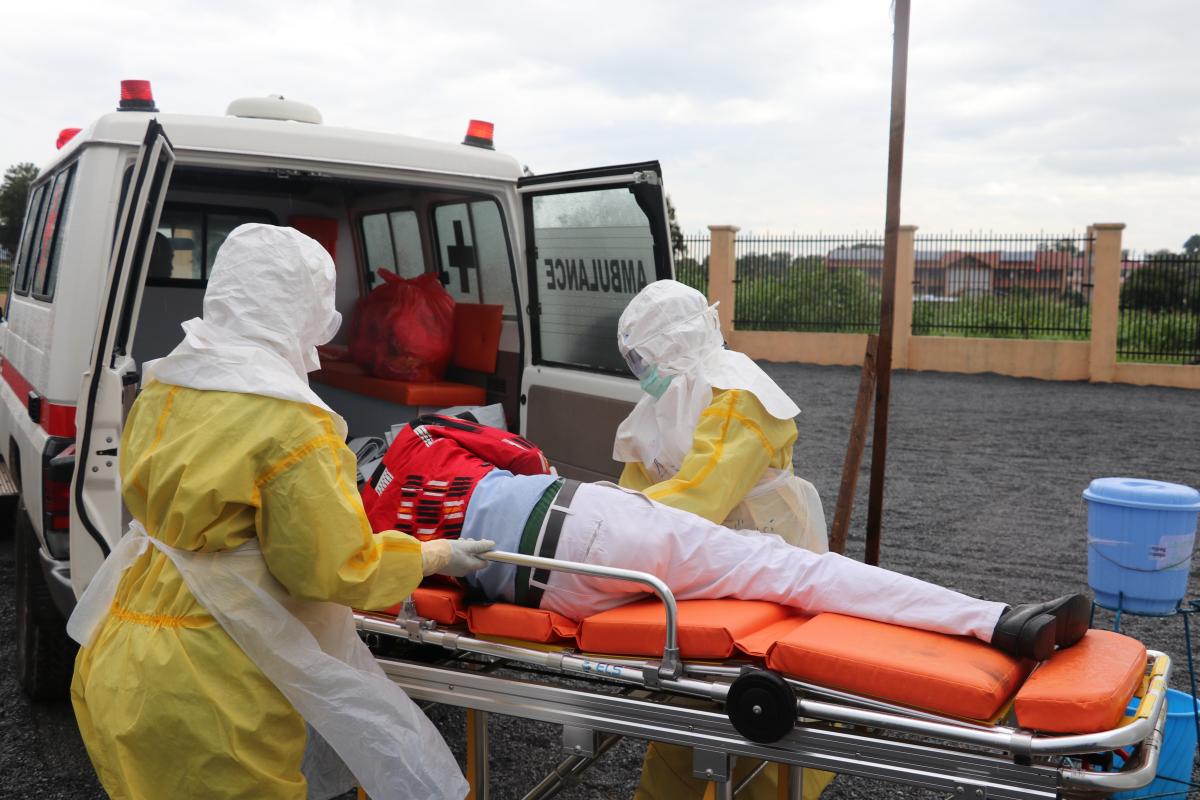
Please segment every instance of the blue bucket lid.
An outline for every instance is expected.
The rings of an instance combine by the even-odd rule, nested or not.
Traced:
[[[1095,479],[1083,493],[1086,500],[1136,508],[1175,511],[1200,510],[1200,491],[1183,485],[1148,479],[1114,477]]]

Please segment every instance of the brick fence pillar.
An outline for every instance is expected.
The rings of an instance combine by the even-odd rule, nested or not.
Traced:
[[[898,369],[905,369],[908,365],[909,344],[912,335],[913,303],[913,289],[915,277],[915,233],[918,227],[914,225],[901,225],[898,231],[896,290],[894,311],[892,367]]]
[[[736,234],[740,230],[738,226],[730,225],[710,225],[710,253],[708,275],[708,303],[721,303],[718,310],[722,334],[726,342],[730,342],[733,331],[736,268],[735,249]]]
[[[1089,363],[1089,377],[1092,382],[1112,382],[1115,373],[1119,315],[1121,244],[1124,223],[1092,224],[1095,240],[1092,246],[1093,261],[1092,265],[1091,328]]]

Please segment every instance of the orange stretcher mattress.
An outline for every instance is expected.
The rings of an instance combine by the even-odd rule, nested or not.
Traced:
[[[678,601],[678,639],[684,660],[759,659],[768,668],[797,679],[952,717],[985,721],[997,719],[1012,704],[1019,724],[1024,728],[1055,733],[1092,733],[1115,728],[1142,678],[1147,650],[1133,638],[1094,629],[1076,646],[1059,652],[1041,665],[1008,656],[973,638],[945,635],[830,613],[809,617],[773,603],[724,599]],[[506,604],[466,605],[461,588],[435,584],[417,589],[412,596],[420,615],[446,625],[465,622],[473,634],[547,644],[573,644],[585,652],[650,658],[661,654],[665,635],[665,614],[659,600],[648,599],[596,614],[577,622],[549,611]]]

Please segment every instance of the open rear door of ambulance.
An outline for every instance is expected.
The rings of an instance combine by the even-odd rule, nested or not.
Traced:
[[[522,198],[527,264],[529,345],[522,380],[521,433],[542,447],[562,475],[583,480],[616,479],[621,466],[611,459],[614,431],[639,397],[640,389],[630,375],[616,344],[616,321],[632,297],[653,280],[673,277],[668,217],[658,162],[633,164],[520,178],[517,186]]]
[[[151,120],[133,168],[120,210],[108,267],[108,277],[89,371],[84,374],[76,416],[78,438],[70,517],[71,580],[77,598],[125,530],[118,466],[118,451],[123,423],[136,388],[139,372],[130,354],[148,261],[175,159],[173,148],[157,121]]]

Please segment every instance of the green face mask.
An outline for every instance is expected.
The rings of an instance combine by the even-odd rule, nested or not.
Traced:
[[[657,371],[657,367],[652,367],[639,381],[641,388],[647,393],[656,399],[660,399],[670,384],[674,376],[670,375],[659,375]]]

